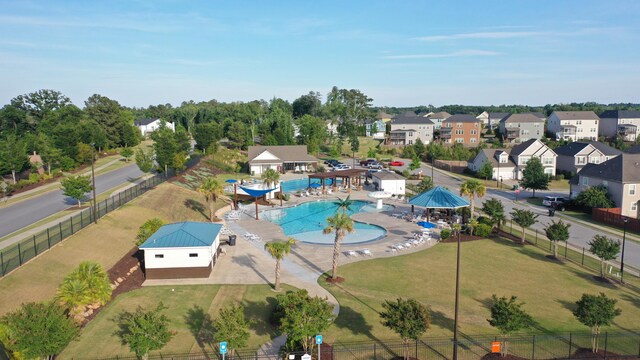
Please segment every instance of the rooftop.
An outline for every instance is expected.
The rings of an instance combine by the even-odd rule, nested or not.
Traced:
[[[510,123],[544,123],[544,121],[540,118],[536,116],[531,113],[522,113],[520,114],[512,114],[507,117],[502,119],[501,122],[504,122],[505,124]]]
[[[435,124],[428,118],[415,116],[398,116],[393,119],[391,123],[394,124],[418,124],[431,125]]]
[[[615,118],[619,119],[636,118],[640,118],[640,111],[634,110],[607,110],[600,114],[600,118]]]
[[[580,176],[599,178],[604,180],[620,182],[622,183],[639,182],[638,174],[640,174],[640,154],[623,154],[621,155],[599,164],[587,164],[579,173]]]
[[[600,118],[592,111],[554,111],[553,115],[554,113],[561,120],[599,120]]]
[[[148,125],[158,120],[160,120],[160,118],[143,118],[145,119],[141,119],[137,120],[134,122],[136,126],[143,126]]]
[[[482,121],[472,116],[474,115],[464,114],[456,114],[444,120],[443,123],[445,122],[450,123],[448,122],[475,123],[479,123]]]
[[[375,177],[382,180],[405,180],[405,177],[402,176],[392,171],[379,171],[371,174],[372,177]]]
[[[302,161],[313,162],[318,160],[309,154],[306,145],[285,145],[283,146],[249,146],[248,153],[249,163],[259,155],[267,151],[283,161]]]

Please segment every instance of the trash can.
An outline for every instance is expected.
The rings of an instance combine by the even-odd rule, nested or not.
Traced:
[[[228,240],[228,241],[229,246],[235,246],[236,244],[236,240],[237,236],[235,235],[229,235]]]
[[[554,217],[555,211],[555,209],[554,208],[550,208],[548,211],[549,218],[550,217]]]

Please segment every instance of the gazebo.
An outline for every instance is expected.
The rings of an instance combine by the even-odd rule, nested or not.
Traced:
[[[427,221],[430,221],[428,209],[444,209],[451,210],[471,206],[468,200],[455,194],[440,185],[436,187],[423,193],[415,196],[410,199],[408,203],[417,206],[427,208]]]
[[[309,180],[309,188],[311,185],[311,179],[319,179],[322,186],[323,194],[325,191],[325,185],[330,185],[336,186],[338,178],[342,179],[343,184],[348,187],[349,191],[352,183],[354,183],[358,186],[362,186],[362,178],[368,170],[364,169],[346,169],[348,170],[333,171],[329,172],[309,174],[308,176]],[[327,183],[330,178],[331,183],[327,184]]]

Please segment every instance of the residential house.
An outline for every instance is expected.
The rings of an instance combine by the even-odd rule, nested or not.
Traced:
[[[624,154],[624,153],[600,164],[587,164],[577,175],[571,182],[570,192],[571,198],[575,198],[584,190],[589,187],[598,186],[604,186],[607,190],[610,197],[617,207],[621,208],[621,215],[633,218],[638,218],[638,210],[640,198],[640,161],[640,154]]]
[[[597,141],[599,134],[599,124],[600,118],[592,111],[555,111],[548,117],[547,124],[547,131],[555,136],[556,139],[562,139],[575,141],[582,140],[590,140]]]
[[[372,178],[372,182],[377,190],[382,191],[396,195],[405,195],[406,183],[405,185],[406,180],[403,176],[399,175],[392,171],[379,171],[371,174]]]
[[[541,139],[544,134],[544,122],[545,121],[530,113],[525,113],[521,114],[512,114],[499,121],[499,129],[503,139],[507,143],[520,143],[525,142],[531,139]]]
[[[457,114],[449,117],[441,123],[442,125],[440,137],[444,143],[449,144],[459,143],[467,147],[474,147],[479,145],[482,128],[482,122],[471,115],[463,114]]]
[[[599,136],[612,137],[621,136],[624,141],[636,142],[640,134],[640,111],[634,110],[609,110],[600,114]]]
[[[499,112],[501,113],[489,113],[487,119],[487,123],[483,124],[486,126],[492,129],[498,128],[501,121],[507,118],[512,114],[508,113],[503,113]]]
[[[414,115],[412,116],[395,116],[391,123],[391,129],[388,140],[388,144],[393,145],[413,145],[419,138],[425,145],[433,141],[434,124],[430,119]]]
[[[485,161],[490,161],[494,168],[493,175],[493,179],[497,180],[501,179],[506,180],[521,180],[523,171],[526,167],[527,162],[533,157],[538,157],[543,165],[545,174],[555,177],[556,171],[556,153],[538,139],[531,139],[510,149],[482,149],[475,158],[469,162],[468,168],[473,171],[477,172]]]
[[[635,145],[631,146],[626,150],[625,149],[625,153],[634,154],[640,154],[640,144]]]
[[[368,137],[372,137],[375,139],[385,139],[386,130],[386,125],[384,121],[380,119],[370,120],[365,121],[365,135]]]
[[[145,136],[159,128],[164,121],[159,118],[147,118],[134,121],[134,125],[140,129],[142,136]],[[174,131],[175,131],[175,127],[174,123],[168,122],[164,122],[165,126]]]
[[[153,234],[138,248],[144,251],[144,264],[145,278],[150,279],[208,278],[217,260],[220,241],[221,224],[198,222],[181,222],[163,226]]]
[[[469,161],[468,168],[474,172],[478,172],[486,161],[490,162],[493,168],[493,174],[491,179],[496,180],[511,180],[516,178],[517,174],[516,170],[517,166],[509,155],[509,149],[482,149],[473,160]]]
[[[287,145],[283,146],[249,146],[248,155],[249,170],[252,175],[259,176],[268,169],[273,169],[282,173],[286,171],[311,171],[311,167],[317,166],[317,159],[307,153],[307,145]]]
[[[427,116],[434,124],[435,128],[435,130],[439,130],[442,126],[442,122],[448,118],[452,116],[448,112],[439,112],[431,114]]]
[[[606,161],[623,153],[618,150],[600,142],[572,142],[568,144],[554,149],[557,155],[557,172],[561,171],[576,174],[587,164],[598,164]]]
[[[380,120],[386,123],[391,121],[393,117],[393,115],[388,114],[385,112],[381,110],[382,111],[379,111],[376,117],[377,120]]]

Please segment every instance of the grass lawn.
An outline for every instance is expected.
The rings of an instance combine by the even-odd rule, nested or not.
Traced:
[[[367,137],[358,137],[359,143],[359,150],[355,154],[357,158],[367,158],[367,153],[371,147],[372,148],[378,149],[378,147],[383,140],[379,140]],[[351,146],[349,142],[345,141],[342,148],[342,154],[351,157],[352,155]]]
[[[85,259],[100,262],[107,270],[134,246],[136,233],[140,225],[150,218],[159,217],[166,222],[189,221],[208,221],[208,210],[203,198],[200,194],[174,185],[165,183],[102,218],[97,225],[92,225],[78,232],[47,252],[6,276],[0,279],[0,315],[12,310],[24,302],[50,300],[63,277]],[[216,206],[221,207],[227,203],[219,202]]]
[[[526,197],[526,201],[530,204],[538,206],[543,206],[542,202],[544,198],[540,197]]]
[[[617,300],[623,314],[615,320],[611,329],[637,329],[640,312],[637,293],[627,288],[604,284],[595,280],[592,273],[572,264],[552,261],[546,258],[544,252],[532,246],[522,247],[503,240],[484,240],[462,243],[460,295],[460,329],[465,334],[498,334],[486,321],[490,316],[489,308],[492,294],[508,297],[514,295],[527,304],[523,307],[538,323],[534,331],[589,331],[572,316],[573,305],[583,293],[595,294],[603,292]],[[414,298],[431,307],[432,325],[426,336],[451,336],[454,314],[456,244],[437,244],[428,250],[407,255],[348,264],[340,268],[340,275],[347,279],[341,285],[331,285],[321,282],[339,301],[341,309],[338,319],[327,332],[327,341],[352,341],[374,339],[396,339],[397,335],[381,325],[379,315],[383,299],[393,300],[398,297]]]
[[[567,180],[551,180],[549,183],[548,188],[551,190],[569,190],[570,188],[569,181]]]
[[[272,291],[270,285],[192,285],[188,286],[169,286],[147,287],[123,294],[116,299],[82,330],[80,337],[69,345],[61,355],[61,359],[80,358],[97,358],[133,355],[127,346],[122,344],[119,337],[115,333],[118,327],[114,319],[124,311],[134,311],[138,305],[148,309],[154,307],[161,300],[168,309],[164,311],[171,321],[171,328],[177,332],[170,342],[161,350],[163,354],[176,353],[192,353],[213,352],[212,344],[199,344],[194,335],[193,324],[205,316],[216,317],[219,309],[227,304],[240,303],[245,309],[245,317],[252,322],[248,347],[256,348],[278,335],[276,330],[269,322],[277,294]],[[295,289],[285,285],[285,290]]]

